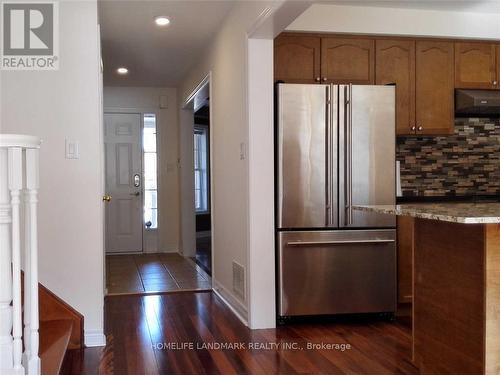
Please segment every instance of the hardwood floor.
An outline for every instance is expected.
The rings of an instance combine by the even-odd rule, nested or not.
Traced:
[[[107,295],[142,294],[190,290],[196,290],[211,289],[211,277],[200,267],[191,260],[176,253],[160,253],[156,254],[148,254],[116,255],[106,256],[106,279]]]
[[[105,327],[108,343],[107,348],[92,348],[69,353],[66,363],[66,374],[94,375],[99,374],[111,375],[218,374],[387,374],[419,374],[410,362],[411,333],[409,324],[398,322],[394,323],[372,319],[340,320],[336,322],[304,323],[272,329],[251,331],[244,326],[213,292],[190,292],[143,296],[125,296],[107,297],[105,303]],[[209,349],[201,347],[209,343],[232,345],[246,345],[244,349],[231,348]],[[338,348],[308,348],[308,344],[339,344]],[[249,348],[251,343],[269,346]],[[281,344],[281,348],[272,347],[268,344]],[[182,349],[183,345],[195,347]],[[292,348],[283,347],[288,343]]]

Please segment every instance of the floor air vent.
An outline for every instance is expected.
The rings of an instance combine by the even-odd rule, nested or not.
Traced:
[[[245,268],[241,265],[236,262],[233,261],[232,266],[233,264],[233,291],[241,300],[245,300]]]

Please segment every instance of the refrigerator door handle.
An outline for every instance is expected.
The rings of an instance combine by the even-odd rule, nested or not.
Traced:
[[[348,101],[349,105],[349,116],[348,120],[349,134],[348,142],[349,140],[349,153],[348,157],[349,167],[349,174],[348,178],[349,184],[349,198],[348,205],[349,209],[348,214],[348,223],[350,226],[353,222],[353,210],[352,206],[353,198],[353,192],[352,169],[352,151],[353,147],[352,132],[353,134],[352,127],[352,110],[353,106],[352,99],[352,83],[349,86],[349,97]]]
[[[326,118],[325,129],[326,133],[325,142],[326,155],[325,162],[326,183],[325,190],[326,197],[325,218],[325,225],[329,227],[332,223],[331,221],[332,213],[331,215],[332,207],[332,199],[329,187],[332,183],[331,166],[331,162],[332,148],[330,140],[331,134],[331,125],[330,127],[331,119],[331,97],[332,95],[330,86],[326,86],[326,113],[325,120]]]
[[[311,246],[330,245],[334,245],[357,244],[378,244],[393,243],[396,241],[393,239],[375,239],[371,240],[345,240],[323,241],[291,241],[286,243],[287,246]]]
[[[352,190],[352,84],[350,84],[345,86],[345,96],[344,94],[345,102],[344,116],[345,136],[345,146],[346,144],[345,153],[345,201],[345,220],[344,225],[351,225],[353,221],[353,214],[352,203],[353,199],[352,194],[353,194]]]
[[[330,208],[329,227],[338,227],[338,214],[339,212],[338,197],[338,118],[339,108],[338,110],[339,94],[337,85],[330,85],[329,90],[328,126],[329,132],[327,139],[328,145],[328,153],[327,158],[329,165],[327,169],[327,188],[329,195]]]

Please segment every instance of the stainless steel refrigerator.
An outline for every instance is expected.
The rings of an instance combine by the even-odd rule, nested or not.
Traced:
[[[394,312],[396,307],[396,246],[395,217],[353,210],[352,206],[358,204],[395,204],[396,189],[395,172],[395,87],[368,85],[325,85],[277,84],[277,229],[278,255],[278,313],[280,317],[303,315]]]

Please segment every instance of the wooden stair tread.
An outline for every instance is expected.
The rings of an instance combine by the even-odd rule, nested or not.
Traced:
[[[59,374],[69,342],[72,331],[73,324],[72,320],[66,319],[68,320],[59,320],[41,321],[39,330],[40,344],[39,354],[41,361],[41,375],[54,375]]]

